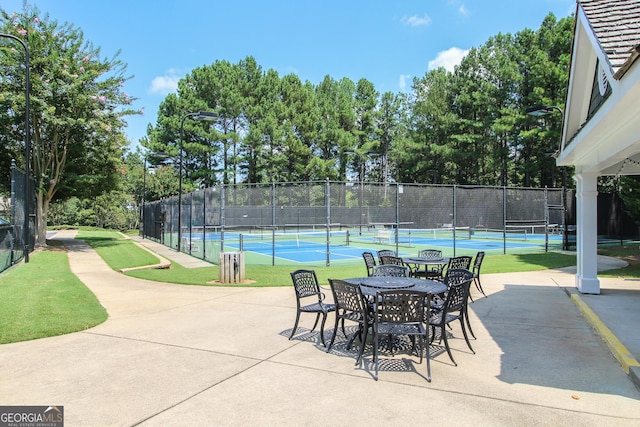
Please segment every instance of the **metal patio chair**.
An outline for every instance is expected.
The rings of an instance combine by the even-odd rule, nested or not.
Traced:
[[[486,295],[482,287],[480,280],[480,271],[483,260],[485,253],[484,251],[479,251],[476,255],[473,265],[472,271],[474,275],[474,283],[478,291],[480,291],[486,298]]]
[[[322,320],[320,330],[320,336],[322,344],[326,347],[324,336],[324,328],[328,313],[336,310],[335,304],[324,303],[325,295],[321,290],[314,270],[304,270],[300,269],[290,273],[293,283],[296,296],[296,300],[297,306],[295,323],[289,338],[291,340],[297,329],[301,313],[316,313],[316,319],[312,331],[315,329],[321,316]]]
[[[385,256],[397,256],[397,254],[396,252],[392,250],[384,249],[385,250],[381,250],[377,251],[377,253],[379,264],[382,264],[382,257]]]
[[[465,269],[452,269],[447,272],[445,280],[447,280],[448,289],[442,305],[433,307],[428,317],[430,326],[432,331],[430,343],[434,341],[436,327],[440,329],[440,341],[444,341],[446,351],[453,363],[457,366],[451,352],[445,328],[455,321],[459,321],[467,345],[471,351],[475,354],[467,335],[466,324],[468,324],[467,315],[467,304],[470,284],[473,280],[473,273]]]
[[[411,337],[415,344],[415,339],[418,338],[419,346],[420,363],[422,364],[423,352],[426,353],[427,380],[431,381],[429,345],[424,352],[424,344],[429,342],[429,329],[425,321],[425,310],[429,313],[428,294],[422,292],[403,290],[380,291],[376,295],[376,303],[374,309],[374,317],[373,334],[375,374],[374,378],[378,380],[379,362],[379,339],[381,335],[392,336],[400,336],[405,335]]]
[[[367,310],[368,304],[362,293],[359,285],[351,284],[342,280],[336,279],[329,279],[329,283],[333,294],[336,307],[335,323],[332,337],[326,352],[329,352],[333,346],[340,324],[344,336],[348,338],[344,324],[346,320],[358,323],[358,330],[348,341],[346,349],[350,349],[353,342],[358,335],[361,342],[360,347],[356,361],[356,365],[360,363],[363,353],[370,325],[368,312]]]
[[[372,252],[363,252],[362,254],[367,270],[367,275],[371,277],[372,270],[376,265],[376,261],[374,256]]]

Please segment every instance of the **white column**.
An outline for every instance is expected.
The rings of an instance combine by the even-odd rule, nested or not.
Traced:
[[[595,173],[577,173],[575,177],[577,186],[576,191],[577,213],[577,235],[576,239],[577,259],[577,263],[576,286],[581,293],[590,294],[600,294],[600,284],[597,274],[597,181],[598,175]]]

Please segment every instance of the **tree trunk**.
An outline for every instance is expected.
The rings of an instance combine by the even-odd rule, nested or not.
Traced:
[[[48,213],[49,203],[49,199],[47,198],[45,193],[41,191],[36,191],[36,219],[35,221],[36,227],[35,246],[42,246],[46,244],[47,219]]]

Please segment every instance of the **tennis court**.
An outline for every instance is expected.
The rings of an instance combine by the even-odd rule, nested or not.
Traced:
[[[549,224],[570,224],[564,201],[572,198],[564,189],[495,187],[393,183],[360,183],[323,181],[252,184],[225,184],[196,191],[182,198],[168,198],[144,205],[142,235],[156,239],[171,247],[217,264],[220,252],[243,251],[246,264],[278,265],[330,265],[334,262],[361,262],[361,252],[392,248],[401,255],[416,255],[418,250],[436,247],[448,255],[473,255],[480,250],[502,253],[536,252],[563,248],[561,238],[550,236]],[[468,229],[446,230],[454,225]],[[519,233],[514,227],[523,228]],[[217,232],[223,236],[210,235]]]
[[[217,253],[222,246],[226,252],[243,251],[260,263],[295,264],[311,264],[329,262],[359,262],[363,251],[376,251],[384,248],[397,250],[400,255],[415,255],[420,249],[431,248],[441,249],[446,256],[473,254],[478,251],[502,251],[506,248],[517,250],[529,250],[544,249],[546,236],[550,245],[561,245],[563,236],[532,233],[523,229],[503,230],[473,229],[468,227],[425,229],[397,229],[365,228],[338,229],[330,232],[309,230],[283,232],[272,230],[249,230],[220,233],[220,232],[197,233],[182,236],[187,242],[190,237],[190,247],[198,251],[200,247],[206,247],[207,254]]]
[[[327,233],[310,231],[280,233],[270,232],[254,233],[232,234],[229,238],[225,237],[225,246],[236,250],[249,251],[268,258],[274,257],[297,263],[309,263],[326,261],[328,248],[332,261],[350,261],[361,258],[361,253],[367,249],[355,246],[350,246],[346,244],[347,231],[340,231]]]

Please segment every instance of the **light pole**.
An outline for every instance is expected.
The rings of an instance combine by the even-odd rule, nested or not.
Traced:
[[[526,114],[537,117],[542,117],[551,114],[555,111],[561,112],[561,123],[560,130],[561,132],[560,143],[557,150],[550,155],[555,159],[559,158],[562,148],[562,134],[564,127],[564,110],[558,106],[537,105],[526,110]],[[566,232],[567,199],[566,194],[566,166],[562,166],[562,198],[563,220],[563,238],[562,249],[566,250],[567,243]]]
[[[369,151],[362,153],[352,149],[347,149],[342,152],[349,154],[355,154],[360,160],[359,185],[360,183],[360,199],[359,203],[360,209],[359,232],[362,236],[362,224],[364,215],[362,211],[364,204],[364,182],[366,169],[365,168],[366,161],[368,156],[376,153]]]
[[[25,168],[24,189],[25,193],[24,202],[24,222],[23,237],[24,243],[23,254],[25,263],[29,263],[29,252],[28,248],[29,236],[30,198],[31,193],[29,192],[30,183],[29,177],[30,173],[30,76],[29,53],[27,45],[23,40],[10,34],[0,33],[0,37],[8,38],[19,42],[22,46],[25,52],[25,72],[26,76],[25,83]]]
[[[215,121],[219,118],[218,114],[213,112],[200,111],[198,112],[191,112],[186,114],[182,117],[180,126],[179,165],[179,183],[178,206],[178,232],[177,251],[180,252],[181,248],[181,239],[182,235],[181,222],[182,198],[182,185],[183,163],[183,143],[184,123],[187,118],[198,121]]]
[[[145,223],[145,213],[146,191],[146,174],[148,161],[149,157],[154,157],[158,159],[165,159],[170,156],[163,152],[150,152],[145,154],[143,158],[143,187],[142,192],[141,213],[140,217],[141,227],[141,237],[145,238],[146,234]]]

